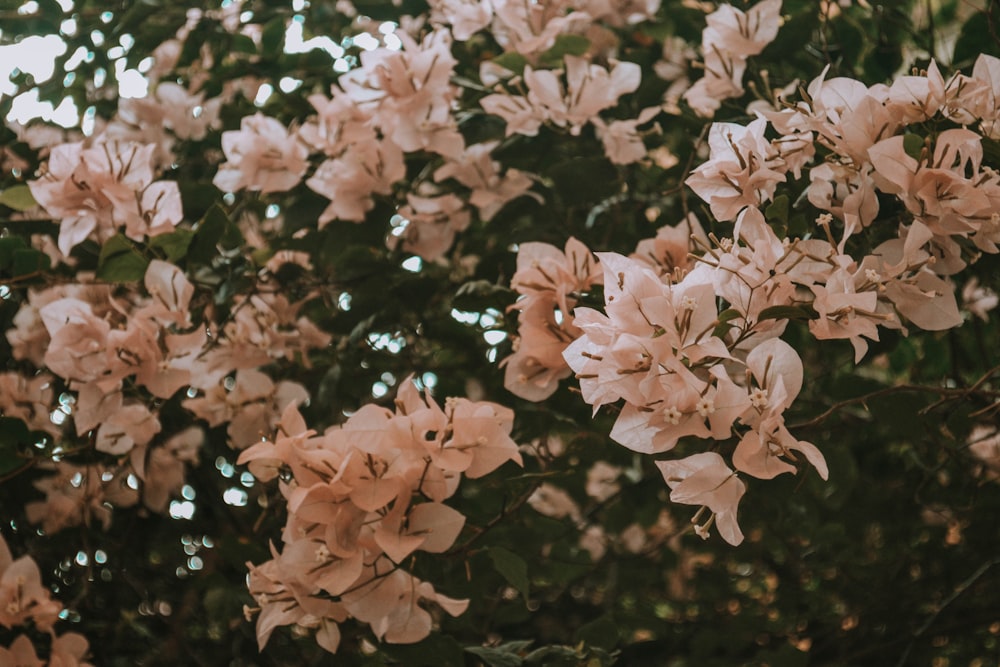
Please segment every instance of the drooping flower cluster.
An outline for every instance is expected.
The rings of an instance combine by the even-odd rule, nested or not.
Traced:
[[[456,493],[461,477],[480,478],[511,459],[520,464],[521,456],[509,435],[514,413],[496,404],[449,398],[443,410],[431,397],[421,397],[414,384],[408,381],[399,388],[395,412],[369,403],[342,424],[319,434],[309,429],[293,403],[284,411],[276,437],[246,449],[239,458],[262,482],[282,477],[281,491],[288,502],[289,515],[283,534],[284,546],[280,553],[272,548],[273,560],[250,566],[250,589],[258,604],[257,638],[262,648],[278,625],[292,625],[316,631],[317,643],[334,653],[339,645],[339,624],[350,617],[370,625],[378,639],[393,643],[413,643],[429,635],[433,618],[421,603],[435,603],[453,616],[463,612],[468,603],[438,594],[430,583],[421,581],[405,570],[407,560],[417,551],[440,554],[452,549],[466,518],[443,502]]]
[[[810,103],[768,113],[744,127],[729,123],[714,124],[709,134],[710,156],[687,181],[719,220],[736,220],[733,236],[705,249],[697,268],[662,277],[624,257],[598,253],[605,271],[605,313],[579,307],[574,323],[584,332],[564,353],[580,381],[584,399],[594,407],[625,400],[611,435],[617,442],[642,453],[671,451],[682,438],[739,439],[731,455],[734,471],[716,451],[658,463],[675,502],[701,505],[712,513],[696,530],[703,535],[714,521],[725,539],[734,545],[742,540],[735,509],[746,488],[737,471],[765,480],[795,470],[800,454],[826,478],[826,462],[813,444],[796,439],[785,426],[783,415],[802,388],[803,368],[797,353],[780,339],[789,309],[808,314],[810,332],[819,339],[849,338],[860,361],[881,326],[901,328],[905,322],[927,330],[948,329],[962,322],[949,276],[964,267],[968,258],[957,239],[969,239],[983,252],[996,252],[997,175],[982,167],[982,136],[966,128],[944,129],[924,139],[900,133],[936,116],[987,125],[989,113],[977,104],[996,83],[975,77],[991,70],[989,56],[981,56],[972,78],[959,76],[946,84],[933,64],[926,74],[900,78],[891,86],[869,88],[847,78],[824,82],[822,76],[810,85]],[[828,240],[779,239],[760,210],[792,174],[796,179],[818,150],[816,145],[836,156],[810,171],[809,200],[823,211],[818,220]],[[859,260],[847,253],[847,242],[857,231],[872,224],[880,208],[876,193],[894,197],[909,217],[896,234]],[[830,230],[835,215],[842,221],[844,233],[838,244]],[[782,137],[769,141],[763,136],[769,119]]]
[[[510,286],[522,296],[511,308],[519,311],[519,324],[514,353],[503,361],[505,368],[504,386],[519,397],[534,401],[544,400],[556,391],[559,381],[571,373],[561,355],[570,342],[579,336],[580,331],[573,323],[573,310],[580,294],[602,281],[600,266],[584,243],[570,237],[563,252],[548,244],[536,242],[519,244],[516,271]]]
[[[802,382],[802,362],[791,347],[776,337],[781,329],[759,315],[771,302],[730,287],[744,282],[729,279],[730,271],[703,263],[675,282],[659,275],[643,263],[614,254],[598,253],[605,271],[605,313],[577,307],[575,323],[584,333],[565,350],[565,357],[579,380],[584,400],[596,407],[624,399],[624,405],[610,435],[613,439],[636,452],[658,454],[673,450],[682,438],[690,437],[724,441],[736,435],[740,440],[732,459],[737,470],[764,479],[796,469],[788,462],[797,460],[792,451],[802,452],[825,478],[826,470],[822,455],[811,444],[793,438],[784,427],[783,413],[798,393]],[[743,539],[736,522],[736,507],[744,488],[718,454],[709,457],[698,455],[660,464],[676,502],[708,506],[713,514],[698,529],[704,533],[715,520],[724,539],[736,545]],[[724,316],[717,302],[721,296],[732,306]],[[722,321],[735,323],[724,335],[717,331]],[[776,284],[761,288],[762,293],[778,289]]]

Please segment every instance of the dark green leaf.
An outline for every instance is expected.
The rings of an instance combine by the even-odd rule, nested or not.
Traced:
[[[120,233],[110,239],[102,246],[98,264],[97,275],[98,279],[110,282],[134,282],[142,279],[144,275],[149,262],[139,251],[133,242]]]
[[[462,646],[453,637],[435,633],[423,640],[414,644],[404,645],[393,645],[387,644],[382,646],[382,652],[395,661],[393,664],[406,665],[414,667],[464,667],[465,663]]]
[[[28,186],[23,184],[19,184],[6,189],[0,192],[0,204],[17,211],[24,211],[32,209],[38,205],[33,196]]]
[[[777,222],[783,225],[787,225],[788,221],[789,207],[789,200],[788,196],[783,194],[775,198],[773,202],[766,208],[765,213],[766,219],[770,222]]]
[[[27,444],[30,437],[30,431],[22,420],[10,417],[0,417],[0,475],[16,469],[24,464],[26,459],[20,453],[21,446]]]
[[[999,141],[985,137],[982,140],[984,158],[984,162],[991,164],[996,164],[1000,163],[1000,141]]]
[[[51,259],[44,252],[31,248],[19,249],[14,251],[11,264],[11,272],[14,277],[23,276],[48,270],[51,266]]]
[[[527,565],[523,558],[503,547],[490,547],[488,553],[496,570],[512,586],[519,592],[526,601],[529,597],[529,580],[527,572]]]
[[[238,228],[229,218],[225,211],[219,205],[214,205],[206,212],[205,216],[196,229],[188,251],[189,259],[195,262],[206,264],[210,264],[219,252],[219,248],[236,248],[242,243],[242,236]]]
[[[578,628],[574,635],[574,642],[582,642],[589,646],[593,646],[610,650],[615,648],[620,639],[619,626],[610,615],[606,614]]]
[[[916,160],[919,160],[925,144],[922,136],[912,133],[906,133],[903,138],[903,146],[906,154]]]
[[[491,667],[518,667],[524,663],[523,658],[518,654],[532,644],[532,640],[520,640],[506,643],[496,647],[466,647],[466,651],[479,657]]]
[[[962,67],[973,63],[980,53],[995,53],[998,47],[991,34],[990,21],[985,12],[975,12],[963,25],[955,45],[952,62],[955,67]],[[994,11],[992,7],[987,11]]]
[[[236,53],[256,54],[257,48],[252,38],[246,35],[240,34],[236,34],[232,36],[231,46],[231,50]]]
[[[717,320],[718,322],[723,323],[742,317],[743,315],[741,312],[733,308],[727,308],[719,313]]]
[[[562,64],[565,55],[580,56],[586,53],[590,46],[590,40],[581,35],[564,33],[559,35],[552,47],[541,55],[539,59],[540,63],[549,67],[557,67]]]
[[[28,248],[26,241],[19,236],[0,237],[0,269],[8,267],[12,265],[14,254],[18,251]]]
[[[178,229],[173,232],[156,236],[150,239],[149,246],[163,251],[168,261],[176,263],[185,256],[195,236],[195,232],[185,229]]]
[[[262,52],[265,57],[272,58],[276,57],[279,53],[284,40],[286,29],[285,20],[281,17],[276,17],[267,23],[264,27],[261,36],[261,40]]]
[[[550,667],[553,665],[564,665],[576,667],[580,664],[581,655],[571,647],[559,645],[552,645],[539,648],[531,652],[524,658],[525,664],[532,665],[538,665],[542,667]]]
[[[760,313],[757,319],[758,322],[772,319],[800,320],[803,321],[815,319],[819,316],[810,306],[773,306],[763,309]]]
[[[463,310],[473,311],[484,306],[494,307],[499,306],[504,307],[513,301],[515,295],[508,287],[485,280],[478,280],[465,283],[458,289],[452,303],[453,307]]]
[[[562,162],[552,167],[549,173],[560,196],[568,202],[579,204],[599,202],[619,192],[618,171],[607,159],[603,157],[581,157]]]
[[[510,71],[517,75],[523,74],[524,68],[528,63],[525,57],[518,53],[514,52],[507,52],[493,59],[493,63]]]

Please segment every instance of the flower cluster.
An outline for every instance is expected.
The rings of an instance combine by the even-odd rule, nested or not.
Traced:
[[[745,12],[729,4],[722,4],[706,18],[707,26],[702,35],[702,47],[705,75],[684,93],[683,99],[701,116],[712,117],[725,99],[743,96],[744,90],[742,84],[748,57],[759,54],[776,37],[780,24],[781,0],[762,0]]]
[[[522,296],[511,308],[519,311],[519,324],[514,353],[501,363],[506,366],[504,384],[507,389],[519,397],[534,401],[544,400],[557,390],[559,381],[571,373],[561,355],[569,343],[581,334],[573,322],[573,310],[580,294],[602,281],[600,265],[586,246],[575,238],[569,238],[564,252],[548,244],[537,242],[520,244],[518,251],[517,269],[510,286]]]
[[[49,532],[98,519],[106,528],[112,517],[108,506],[130,507],[141,497],[145,506],[161,513],[183,484],[185,466],[196,463],[205,433],[195,426],[165,434],[157,412],[158,399],[169,399],[183,389],[188,393],[182,405],[213,427],[228,423],[229,446],[243,449],[272,431],[286,404],[308,400],[308,393],[300,383],[273,380],[256,369],[277,359],[306,359],[310,350],[328,345],[331,338],[298,313],[302,303],[290,303],[285,296],[264,290],[236,304],[233,316],[219,329],[210,323],[195,324],[190,311],[195,288],[178,267],[162,260],[151,261],[142,282],[146,292],[113,293],[108,286],[86,283],[61,285],[31,292],[15,319],[16,327],[6,333],[15,357],[49,371],[29,379],[19,373],[5,373],[1,380],[10,390],[0,401],[6,415],[22,417],[29,426],[60,438],[65,420],[71,416],[76,436],[88,439],[95,450],[116,459],[117,464],[79,466],[64,461],[54,464],[55,475],[35,482],[47,499],[28,504],[28,517]],[[67,389],[56,398],[56,382]]]
[[[812,58],[799,54],[769,71],[761,65],[784,20],[781,0],[723,3],[647,0],[428,0],[428,13],[391,22],[360,16],[348,0],[335,3],[340,42],[314,33],[323,52],[295,55],[292,41],[316,11],[275,12],[235,0],[216,10],[182,10],[160,25],[182,28],[136,64],[151,91],[144,98],[98,101],[78,132],[28,126],[0,151],[0,212],[33,221],[0,229],[0,303],[11,357],[0,371],[0,416],[17,432],[0,439],[0,477],[26,475],[23,516],[40,535],[121,527],[118,510],[165,514],[195,466],[206,460],[248,489],[256,484],[230,458],[278,490],[255,498],[261,507],[280,493],[288,515],[264,513],[251,538],[243,525],[205,527],[210,511],[184,524],[246,541],[273,527],[270,560],[247,565],[259,648],[283,625],[336,653],[351,618],[378,642],[415,643],[470,605],[428,572],[461,570],[462,558],[486,553],[512,593],[548,603],[553,580],[526,569],[534,556],[561,563],[554,546],[600,561],[606,552],[650,556],[665,544],[682,556],[681,533],[663,499],[690,506],[695,534],[743,542],[738,509],[753,485],[788,474],[830,475],[824,454],[796,427],[808,376],[796,339],[843,340],[858,364],[885,332],[950,330],[964,321],[953,281],[982,254],[1000,254],[1000,175],[991,166],[1000,137],[1000,59],[983,54],[965,72],[946,77],[929,56],[927,68],[875,86],[817,69],[773,95],[770,83]],[[31,558],[14,559],[0,539],[0,626],[27,630],[0,651],[1,664],[40,665],[34,640],[48,632],[52,665],[80,665],[89,648],[80,635],[51,633],[58,611]],[[514,396],[538,404],[571,378],[577,382],[550,406],[528,406],[520,430],[535,444],[519,498],[482,529],[467,525],[462,503],[488,487],[471,482],[522,456],[512,438],[514,411],[480,399],[500,390],[496,371]],[[506,561],[494,525],[526,505],[575,533],[559,544],[542,536]],[[868,3],[784,6],[801,31],[827,37]],[[567,405],[574,394],[614,419],[609,436],[626,450],[573,452],[559,461],[556,428],[574,429],[566,449],[606,438],[601,421]],[[966,441],[986,480],[996,478],[1000,448],[986,408]],[[988,323],[999,298],[984,273],[964,283],[964,310]],[[321,432],[308,428],[306,406],[329,397],[346,420]],[[439,373],[467,372],[466,398],[433,399]],[[640,511],[602,521],[645,491],[647,475],[665,483]],[[517,326],[495,331],[508,276]],[[244,558],[188,566],[242,578]],[[995,396],[989,373],[960,399]],[[223,502],[253,508],[248,492],[230,487]],[[488,350],[472,346],[462,324],[476,324]],[[498,341],[509,335],[513,352],[497,364]],[[396,382],[413,368],[423,368],[422,383]],[[89,18],[64,20],[65,39]],[[740,122],[707,123],[735,109]],[[525,533],[539,517],[523,513]]]
[[[448,598],[406,570],[406,562],[416,551],[441,554],[452,548],[466,521],[463,514],[443,503],[456,492],[462,475],[472,479],[482,477],[510,460],[521,463],[521,456],[510,435],[514,413],[496,404],[449,398],[442,409],[430,396],[422,397],[412,382],[406,381],[397,394],[395,412],[369,403],[356,412],[341,426],[330,427],[321,435],[309,429],[294,404],[285,409],[275,439],[261,442],[243,451],[239,457],[262,482],[281,478],[280,490],[288,502],[288,517],[283,534],[284,546],[280,553],[272,548],[273,560],[250,566],[250,590],[258,604],[257,638],[263,648],[276,626],[291,625],[316,631],[316,642],[331,652],[337,651],[340,635],[338,624],[350,617],[369,624],[378,639],[393,643],[411,643],[425,638],[431,630],[432,618],[421,602],[435,603],[453,616],[464,612],[468,602]]]
[[[81,142],[59,145],[52,149],[43,177],[29,182],[34,199],[51,215],[60,220],[59,251],[68,256],[72,248],[89,238],[102,243],[124,227],[125,236],[138,240],[172,231],[182,218],[180,191],[175,181],[154,181],[153,156],[156,145],[111,141],[86,146]]]
[[[697,268],[662,278],[633,260],[599,252],[605,275],[606,313],[578,307],[574,323],[584,334],[566,349],[565,358],[579,379],[585,400],[596,407],[623,399],[624,405],[610,436],[634,451],[658,454],[672,449],[686,436],[722,441],[738,438],[731,460],[735,470],[764,480],[794,470],[801,454],[825,478],[828,474],[822,454],[810,443],[798,440],[785,427],[783,414],[801,390],[804,369],[797,353],[779,338],[790,315],[804,312],[816,339],[850,339],[859,362],[881,326],[901,329],[905,322],[927,330],[945,330],[962,322],[949,276],[964,267],[970,256],[958,241],[968,239],[981,251],[994,253],[999,189],[996,172],[982,168],[982,135],[965,128],[945,129],[922,138],[904,131],[933,118],[957,119],[989,129],[994,112],[981,101],[995,96],[995,79],[978,77],[995,69],[989,56],[981,56],[972,77],[958,76],[946,83],[933,65],[926,73],[898,79],[893,85],[869,88],[851,79],[816,80],[809,87],[810,102],[762,116],[745,127],[729,123],[714,124],[709,135],[710,156],[687,181],[719,220],[735,220],[734,236],[706,249]],[[709,509],[709,519],[695,529],[703,535],[714,520],[725,540],[735,545],[742,540],[735,512],[746,486],[717,452],[707,452],[658,463],[675,501]],[[820,149],[833,155],[809,172],[808,200],[825,212],[817,219],[828,240],[779,239],[760,211],[791,174],[796,178]],[[896,235],[859,260],[847,253],[848,239],[875,221],[879,208],[878,194],[895,197],[908,217]],[[830,230],[835,215],[844,225],[839,243]],[[769,120],[782,136],[769,142],[764,135]],[[906,149],[913,136],[919,140],[915,157]]]
[[[49,591],[42,584],[40,571],[34,559],[27,555],[14,560],[5,540],[0,535],[0,625],[9,630],[19,626],[33,626],[36,630],[50,634],[49,662],[39,659],[34,643],[27,635],[21,634],[7,647],[0,645],[0,664],[22,667],[93,667],[86,659],[89,649],[88,641],[78,633],[56,634],[53,628],[62,609],[62,605],[51,598]]]
[[[615,254],[598,253],[604,270],[606,313],[577,307],[575,323],[584,333],[563,354],[579,380],[584,400],[597,407],[623,399],[625,403],[610,435],[613,439],[636,452],[658,454],[673,450],[683,436],[725,441],[735,434],[740,440],[732,459],[737,470],[765,479],[794,469],[795,451],[801,452],[826,477],[826,467],[821,454],[811,444],[792,437],[784,426],[783,413],[798,393],[802,382],[802,363],[792,348],[776,337],[775,323],[759,317],[769,300],[726,288],[734,284],[728,271],[703,264],[685,274],[679,282],[664,280],[644,263]],[[723,538],[735,545],[743,539],[736,522],[736,508],[744,487],[716,453],[660,463],[675,502],[707,506],[713,512],[699,529],[702,533],[716,520]],[[722,335],[716,334],[722,320],[739,323]],[[718,296],[734,306],[725,316],[720,312]],[[776,284],[759,290],[776,292]]]

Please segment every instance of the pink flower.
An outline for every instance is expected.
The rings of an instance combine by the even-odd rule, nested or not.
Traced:
[[[996,308],[1000,301],[1000,297],[993,290],[988,287],[980,285],[977,277],[971,277],[964,286],[962,292],[962,300],[965,309],[983,321],[988,321],[989,317],[988,313]]]
[[[637,64],[629,62],[617,62],[610,71],[598,65],[588,63],[585,59],[567,55],[565,59],[566,86],[564,90],[556,71],[548,70],[535,70],[526,66],[524,80],[529,89],[528,100],[534,106],[544,108],[547,120],[560,127],[569,127],[571,134],[575,135],[601,111],[615,105],[622,95],[635,91],[640,83],[641,69]]]
[[[518,334],[513,355],[501,362],[505,367],[505,387],[519,397],[535,401],[543,400],[556,391],[559,381],[571,373],[562,356],[568,344],[581,333],[574,325],[572,312],[577,300],[576,293],[583,293],[603,280],[599,264],[588,249],[575,238],[569,238],[564,252],[548,244],[535,242],[523,243],[518,247],[517,270],[511,281],[511,287],[523,295],[510,309],[520,311]]]
[[[781,0],[761,0],[745,13],[729,4],[721,4],[718,9],[707,17],[706,21],[708,26],[703,34],[703,44],[724,49],[736,56],[745,57],[759,54],[765,46],[774,40],[781,24]]]
[[[222,148],[227,159],[220,168],[213,180],[213,185],[226,192],[234,192],[245,189],[266,193],[287,191],[296,186],[307,169],[308,150],[279,121],[259,113],[241,119],[241,130],[224,132],[222,136]]]
[[[713,214],[720,221],[733,220],[745,206],[757,207],[773,198],[777,184],[786,180],[784,173],[785,165],[771,145],[764,137],[767,121],[760,118],[746,126],[730,123],[716,123],[712,125],[709,135],[710,156],[708,161],[696,168],[686,183],[696,194],[709,204]]]
[[[470,203],[478,208],[481,220],[488,221],[509,201],[523,195],[531,195],[541,202],[541,197],[529,191],[534,182],[528,174],[513,168],[507,170],[505,174],[500,173],[500,163],[492,159],[490,153],[500,143],[495,141],[470,146],[458,157],[448,161],[434,172],[434,182],[440,182],[447,178],[453,178],[472,190],[469,199]]]
[[[457,62],[451,54],[451,34],[444,28],[428,33],[419,44],[404,33],[397,33],[405,46],[402,50],[378,49],[361,53],[361,66],[342,76],[339,83],[358,105],[371,111],[373,124],[390,140],[406,152],[426,150],[448,157],[457,157],[464,148],[464,140],[459,132],[451,107],[459,92],[450,80]]]
[[[745,13],[729,4],[722,4],[706,18],[707,26],[702,35],[705,75],[684,93],[684,99],[701,116],[712,117],[724,99],[743,95],[742,81],[748,57],[759,54],[776,36],[781,22],[780,14],[781,0],[762,0]]]
[[[565,60],[565,88],[560,70],[545,70],[526,67],[523,78],[528,90],[527,97],[498,93],[484,97],[480,103],[487,112],[501,116],[507,123],[506,136],[516,133],[534,136],[543,122],[550,122],[559,127],[568,127],[571,134],[576,135],[603,110],[615,106],[622,95],[635,91],[640,83],[641,69],[637,64],[629,62],[616,62],[610,71],[583,58],[566,55]]]
[[[96,316],[88,303],[74,298],[63,298],[42,307],[40,314],[51,339],[44,361],[49,370],[67,380],[86,382],[97,380],[107,372],[106,352],[111,328],[107,321]]]
[[[601,140],[607,157],[613,164],[629,164],[637,162],[646,157],[647,151],[637,127],[648,122],[661,112],[661,108],[657,106],[643,109],[637,118],[630,120],[617,120],[608,124],[598,117],[592,119],[598,136]]]
[[[455,195],[451,193],[437,196],[407,195],[407,204],[399,209],[399,214],[405,222],[393,230],[387,241],[390,248],[394,248],[401,240],[403,249],[418,255],[427,261],[433,261],[443,256],[452,245],[456,233],[467,228],[471,221],[471,216],[463,201]]]
[[[525,3],[518,0],[492,0],[494,19],[491,30],[493,36],[505,51],[516,51],[533,62],[535,57],[552,47],[559,35],[567,33],[579,33],[592,22],[592,17],[583,12],[573,11],[571,3],[566,0],[550,0],[538,3]]]
[[[107,529],[110,525],[113,507],[129,507],[138,503],[138,492],[128,484],[125,469],[108,468],[100,465],[77,466],[66,462],[55,463],[55,474],[36,481],[33,486],[47,495],[45,500],[26,503],[25,509],[28,521],[33,524],[40,524],[46,533],[52,534],[66,528],[97,520]]]
[[[9,647],[4,647],[0,644],[0,664],[9,665],[12,667],[44,667],[45,663],[39,659],[31,641],[27,636],[22,634],[13,641]]]
[[[809,331],[818,339],[829,339],[846,338],[850,340],[855,349],[855,363],[859,362],[867,349],[867,343],[861,339],[861,335],[875,341],[879,340],[877,320],[872,318],[876,313],[878,295],[877,293],[878,283],[868,280],[866,285],[868,289],[858,292],[854,276],[848,273],[846,269],[841,268],[831,272],[824,285],[817,284],[810,286],[815,295],[812,305],[819,315],[819,319],[809,320]]]
[[[474,34],[488,25],[493,18],[492,3],[488,1],[470,0],[431,0],[429,3],[431,7],[431,21],[435,24],[439,23],[451,26],[451,32],[456,41],[466,41]]]
[[[28,182],[33,195],[52,217],[60,219],[59,250],[68,256],[71,249],[89,237],[102,242],[124,227],[126,235],[138,241],[144,240],[147,235],[158,235],[172,230],[182,218],[179,190],[175,182],[153,182],[152,155],[155,147],[151,144],[141,145],[128,142],[108,142],[84,150],[82,143],[60,145],[52,150],[46,173],[40,179]]]
[[[367,213],[374,207],[373,194],[389,195],[393,184],[405,177],[405,168],[402,151],[390,140],[377,141],[373,138],[368,142],[351,144],[341,156],[323,161],[315,172],[306,182],[308,188],[332,201],[319,217],[318,222],[320,228],[335,219],[357,222],[363,222]]]
[[[0,625],[8,629],[25,624],[30,621],[43,631],[50,631],[62,607],[60,603],[52,599],[49,590],[42,585],[40,571],[35,561],[28,555],[14,560],[6,543],[0,535]]]
[[[725,463],[720,455],[713,452],[705,452],[674,461],[660,461],[656,463],[671,491],[670,497],[672,501],[684,504],[700,505],[709,509],[712,514],[703,524],[695,526],[696,533],[706,539],[712,522],[716,523],[723,539],[734,546],[743,542],[743,534],[737,522],[738,503],[746,491],[745,485]]]
[[[54,436],[59,435],[62,429],[51,421],[50,414],[54,402],[53,377],[46,373],[37,374],[30,378],[15,372],[0,373],[0,413],[7,417],[22,419],[29,429],[46,431]]]
[[[694,266],[689,256],[700,248],[695,241],[701,242],[701,247],[709,247],[709,240],[695,214],[690,212],[687,217],[676,225],[665,225],[657,230],[656,237],[640,241],[631,257],[650,264],[663,274],[673,276],[685,273]]]

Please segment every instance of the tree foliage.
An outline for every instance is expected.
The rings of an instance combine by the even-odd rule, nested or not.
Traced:
[[[42,0],[0,4],[3,46],[55,34],[65,44],[47,81],[15,68],[0,107],[0,299],[0,664],[125,665],[649,665],[1000,665],[1000,612],[993,594],[1000,576],[997,298],[1000,221],[1000,7],[997,3],[764,0],[759,2],[355,0],[94,3]],[[29,97],[76,110],[69,128],[42,119],[12,120]]]

